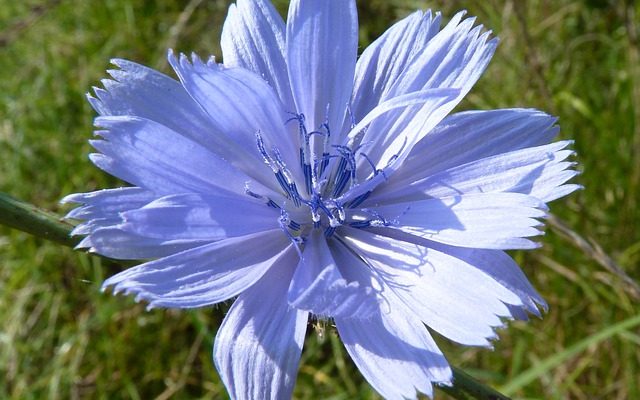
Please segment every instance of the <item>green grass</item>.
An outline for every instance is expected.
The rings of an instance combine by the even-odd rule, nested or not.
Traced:
[[[582,174],[577,180],[587,189],[552,204],[552,211],[587,242],[568,237],[555,228],[549,228],[542,249],[515,255],[529,277],[549,303],[550,309],[543,319],[511,323],[492,350],[464,348],[439,339],[451,363],[519,399],[640,399],[640,337],[638,301],[622,278],[602,266],[612,260],[636,281],[640,279],[640,212],[637,208],[640,190],[640,8],[624,1],[592,0],[588,1],[494,0],[479,2],[447,1],[379,0],[360,2],[362,48],[381,33],[391,22],[417,8],[442,9],[446,18],[463,7],[502,39],[491,66],[460,108],[537,107],[560,117],[561,137],[574,139]],[[129,298],[100,293],[100,283],[122,267],[0,227],[0,399],[226,398],[210,358],[212,339],[227,306],[196,311],[145,310]],[[119,183],[91,166],[87,159],[93,114],[83,95],[104,76],[110,57],[128,58],[169,72],[164,60],[166,48],[219,55],[219,32],[228,1],[194,1],[76,0],[19,2],[0,0],[0,190],[53,211],[64,212],[57,201],[66,194],[113,186]],[[310,328],[295,391],[296,398],[368,399],[377,397],[360,376],[329,326],[322,337]],[[196,6],[192,14],[184,13],[188,3]],[[44,10],[34,10],[33,5],[47,4]],[[286,1],[277,3],[284,12]]]

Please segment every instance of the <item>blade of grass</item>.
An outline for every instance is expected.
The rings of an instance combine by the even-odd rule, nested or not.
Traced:
[[[18,38],[20,34],[31,26],[51,9],[58,5],[62,0],[51,0],[46,3],[32,6],[29,14],[26,18],[14,21],[8,25],[6,29],[0,31],[0,47],[4,47],[10,45],[12,41]]]
[[[589,241],[568,227],[564,222],[554,215],[550,214],[547,219],[549,226],[588,256],[610,272],[625,282],[627,291],[637,299],[640,299],[640,285],[631,278],[611,257],[607,255],[599,244],[593,240]]]
[[[600,331],[574,344],[563,351],[552,356],[542,361],[515,377],[507,384],[502,387],[500,390],[508,395],[512,395],[517,391],[554,368],[576,355],[580,353],[590,346],[605,340],[617,334],[623,333],[640,324],[640,314],[639,314]]]

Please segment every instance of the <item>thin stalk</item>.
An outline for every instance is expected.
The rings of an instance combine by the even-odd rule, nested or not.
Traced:
[[[53,241],[66,246],[73,247],[79,242],[78,238],[71,237],[70,233],[73,228],[71,224],[62,221],[61,217],[30,204],[13,198],[4,193],[0,193],[0,224],[29,233],[37,237]]]
[[[460,369],[452,366],[453,374],[453,386],[438,386],[439,389],[453,397],[459,400],[510,400],[510,398],[490,387],[478,381],[474,378]]]

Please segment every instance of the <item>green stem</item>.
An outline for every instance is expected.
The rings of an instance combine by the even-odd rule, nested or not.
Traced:
[[[78,238],[71,237],[70,233],[73,228],[72,225],[62,221],[60,217],[47,211],[40,209],[35,206],[13,198],[4,193],[0,193],[0,225],[5,225],[31,234],[37,237],[53,241],[62,245],[73,247],[79,242]]]
[[[453,397],[460,400],[509,400],[510,398],[490,387],[478,381],[474,378],[460,369],[452,366],[453,374],[453,386],[439,386],[438,388]]]
[[[0,192],[0,225],[5,225],[31,234],[37,237],[53,241],[66,246],[75,247],[80,240],[70,236],[72,225],[62,221],[61,217],[32,205],[15,199],[5,194]],[[460,400],[505,400],[510,398],[479,382],[458,368],[452,367],[454,379],[453,386],[439,386],[441,390],[453,397]],[[126,266],[130,266],[128,262],[116,261]]]

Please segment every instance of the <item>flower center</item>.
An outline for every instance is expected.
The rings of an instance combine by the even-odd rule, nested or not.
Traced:
[[[359,146],[354,149],[347,145],[331,145],[331,130],[327,122],[322,124],[319,130],[307,131],[304,114],[293,114],[287,123],[297,122],[300,139],[299,159],[303,182],[297,182],[276,146],[268,151],[260,132],[256,132],[256,145],[265,163],[272,171],[287,200],[283,205],[247,189],[247,195],[265,200],[268,206],[279,209],[281,214],[279,222],[282,229],[294,243],[304,243],[304,239],[312,229],[323,229],[326,237],[330,237],[339,226],[346,224],[358,228],[373,226],[389,225],[386,220],[374,212],[364,209],[355,209],[369,196],[370,190],[347,201],[342,201],[341,196],[349,189],[357,184],[356,157],[363,157],[372,168],[374,176],[382,172],[378,170]]]

